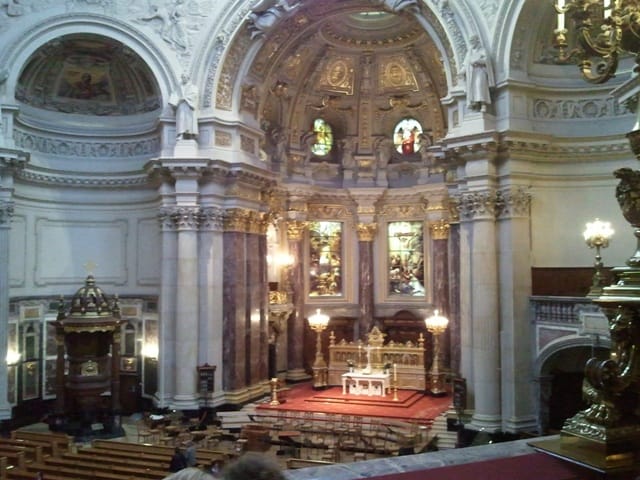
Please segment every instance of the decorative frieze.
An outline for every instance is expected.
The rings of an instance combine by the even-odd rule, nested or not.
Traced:
[[[569,99],[553,99],[537,98],[533,100],[533,118],[539,119],[550,120],[587,119],[617,117],[631,113],[625,104],[621,104],[614,98],[611,97],[607,98]]]
[[[256,143],[255,139],[241,134],[240,137],[241,142],[240,143],[241,150],[253,154],[255,154],[256,148]]]
[[[22,170],[16,174],[16,178],[34,183],[52,185],[71,187],[106,187],[110,188],[117,187],[143,186],[149,184],[149,179],[147,175],[133,175],[125,177],[100,177],[92,175],[80,175],[76,173],[72,176],[61,174],[44,173],[31,170]]]
[[[218,85],[216,95],[216,108],[229,111],[232,107],[233,87],[240,65],[245,57],[251,41],[248,30],[238,32],[235,36],[229,52],[228,52],[218,80]]]
[[[51,137],[47,137],[26,132],[18,128],[14,129],[14,139],[17,147],[33,152],[39,152],[49,155],[57,155],[67,157],[96,158],[119,158],[142,157],[155,155],[160,150],[161,140],[159,135],[140,139],[135,141],[129,141],[115,140],[111,142],[102,141],[98,142],[80,141]]]
[[[392,218],[395,220],[410,220],[424,217],[427,211],[427,205],[424,203],[417,203],[397,204],[384,205],[381,209],[380,214],[387,217]]]
[[[215,145],[217,146],[226,147],[230,147],[232,143],[232,137],[230,133],[225,131],[217,130],[215,130]]]
[[[308,208],[309,218],[316,220],[333,220],[351,218],[351,211],[346,207],[342,205],[314,204],[310,204]]]
[[[249,210],[240,208],[232,208],[234,209],[229,209],[225,212],[224,223],[224,230],[228,232],[239,232],[246,233],[249,228],[249,223],[251,219],[251,213]]]

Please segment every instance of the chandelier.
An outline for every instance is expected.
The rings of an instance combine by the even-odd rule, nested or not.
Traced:
[[[636,0],[556,0],[555,9],[557,13],[557,27],[554,33],[554,46],[558,52],[556,60],[559,64],[576,60],[583,76],[588,82],[597,84],[604,83],[614,76],[618,66],[619,55],[627,53],[636,55],[640,54],[640,3]],[[576,46],[570,49],[567,39],[566,16],[575,24]],[[636,57],[636,63],[640,63],[640,58]]]

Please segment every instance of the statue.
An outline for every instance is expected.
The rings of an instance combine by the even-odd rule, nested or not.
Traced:
[[[350,137],[346,137],[340,141],[340,145],[342,156],[342,165],[345,170],[349,169],[351,170],[356,168],[357,166],[354,156],[354,139]]]
[[[393,154],[394,144],[391,138],[384,136],[385,137],[378,138],[375,143],[375,148],[377,160],[377,170],[384,170],[387,166],[390,161]]]
[[[300,5],[296,4],[291,5],[288,0],[262,0],[253,8],[250,17],[252,24],[252,29],[251,38],[264,34],[271,30],[282,18],[284,14],[292,11]]]
[[[491,104],[490,88],[495,86],[495,81],[492,66],[485,50],[481,45],[479,37],[474,35],[470,40],[471,44],[471,49],[468,53],[464,63],[464,76],[466,77],[467,99],[467,103],[470,109],[475,111],[486,112],[486,106]]]
[[[191,82],[188,74],[183,74],[180,87],[171,95],[169,102],[176,110],[176,135],[179,140],[184,139],[195,138],[198,134],[198,116],[197,112],[198,106],[198,88]]]

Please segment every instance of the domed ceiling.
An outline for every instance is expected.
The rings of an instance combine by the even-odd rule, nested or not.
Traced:
[[[294,10],[272,30],[268,32],[245,81],[263,85],[262,109],[260,113],[263,129],[267,132],[275,128],[289,130],[294,145],[302,138],[315,118],[321,117],[332,125],[336,138],[358,138],[358,153],[370,153],[374,148],[375,140],[391,133],[399,120],[409,117],[417,119],[434,141],[446,135],[446,117],[439,100],[447,95],[447,85],[441,53],[414,15],[406,11],[398,14],[371,7],[371,2],[335,2],[330,9],[325,2],[308,2]]]
[[[51,111],[88,115],[112,116],[133,115],[156,110],[161,107],[160,91],[150,70],[137,54],[116,40],[96,35],[83,34],[62,37],[49,42],[37,50],[28,61],[20,76],[16,92],[16,99],[30,106]]]

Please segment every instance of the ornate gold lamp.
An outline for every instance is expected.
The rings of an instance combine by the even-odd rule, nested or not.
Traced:
[[[310,328],[316,332],[316,354],[314,363],[312,367],[313,373],[313,387],[316,389],[325,388],[327,385],[327,365],[324,359],[322,352],[321,334],[326,329],[329,322],[329,316],[320,312],[320,309],[317,309],[315,314],[309,316],[308,320]]]
[[[640,51],[640,4],[635,0],[556,0],[555,8],[557,13],[557,27],[554,32],[554,46],[558,51],[557,62],[576,61],[584,78],[591,83],[604,83],[616,73],[620,54],[629,53],[637,55]],[[576,45],[569,50],[567,19],[575,26]]]
[[[444,388],[444,375],[440,370],[440,350],[439,337],[447,328],[449,321],[446,317],[439,315],[439,310],[434,310],[434,314],[425,319],[425,325],[427,329],[433,336],[433,359],[430,374],[430,383],[429,390],[432,395],[437,396],[442,396],[447,394]]]
[[[640,200],[640,171],[622,167],[613,173],[620,181],[616,189],[616,197],[623,215],[633,228],[637,241],[636,251],[626,262],[626,266],[611,269],[615,279],[612,285],[603,287],[600,296],[593,299],[594,303],[600,306],[608,319],[612,348],[608,359],[591,358],[586,364],[582,394],[590,406],[565,422],[559,439],[530,442],[533,446],[549,453],[600,472],[635,476],[640,469],[640,409],[640,363],[637,358],[640,347]],[[555,46],[559,49],[558,61],[566,61],[576,58],[585,80],[594,83],[604,83],[616,73],[619,55],[626,53],[638,56],[640,52],[640,2],[633,0],[557,0],[558,25],[555,34]],[[627,136],[634,155],[640,160],[640,121]],[[576,47],[568,51],[565,15],[569,15],[575,26]]]
[[[601,295],[604,287],[603,264],[600,252],[602,248],[608,247],[610,240],[614,233],[609,222],[603,222],[596,218],[595,221],[587,223],[584,231],[583,236],[588,247],[596,249],[595,263],[594,266],[595,270],[591,287],[587,296],[594,298]]]

